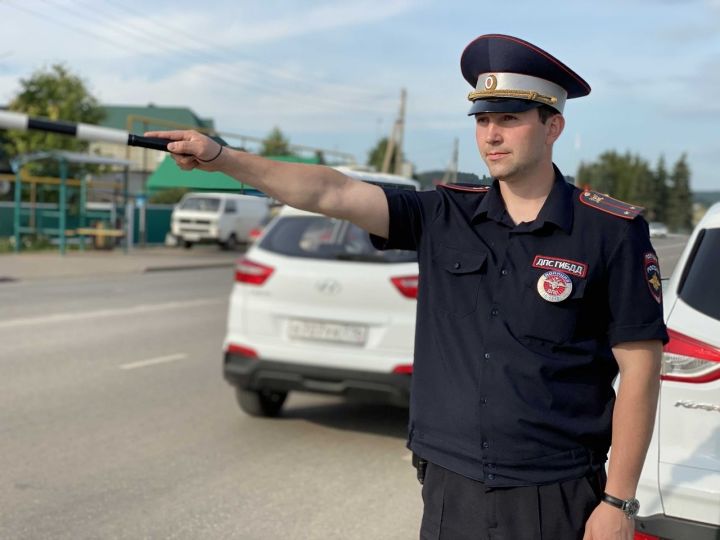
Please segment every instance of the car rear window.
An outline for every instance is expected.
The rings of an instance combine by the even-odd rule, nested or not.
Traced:
[[[720,287],[718,280],[718,268],[720,268],[720,229],[706,229],[699,234],[685,275],[682,281],[679,296],[690,306],[706,315],[720,321]]]
[[[276,253],[288,256],[319,259],[386,263],[413,262],[417,260],[416,251],[392,250],[381,251],[374,248],[370,242],[368,233],[346,221],[320,216],[288,216],[277,219],[258,246],[261,248]]]
[[[204,197],[190,197],[181,202],[180,209],[187,210],[193,210],[211,212],[217,212],[220,205],[220,198]]]

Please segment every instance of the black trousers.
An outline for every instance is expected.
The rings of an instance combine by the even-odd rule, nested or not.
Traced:
[[[588,477],[548,485],[505,488],[488,488],[481,482],[472,480],[428,462],[422,492],[424,511],[420,534],[420,540],[582,540],[585,523],[600,501],[606,480],[604,469]]]

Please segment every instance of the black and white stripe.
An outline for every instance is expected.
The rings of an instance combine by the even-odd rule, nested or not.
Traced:
[[[56,133],[75,137],[82,140],[93,142],[104,142],[167,151],[167,144],[173,141],[169,139],[139,136],[122,130],[81,123],[72,123],[41,118],[34,118],[21,113],[6,111],[0,111],[0,128],[20,130],[22,131],[33,130]]]

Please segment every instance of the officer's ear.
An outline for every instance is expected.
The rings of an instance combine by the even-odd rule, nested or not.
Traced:
[[[560,136],[564,128],[565,124],[564,116],[561,114],[556,114],[547,119],[546,124],[547,132],[546,141],[548,145],[552,145]]]

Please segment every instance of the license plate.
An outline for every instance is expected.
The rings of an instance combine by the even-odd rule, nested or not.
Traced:
[[[293,339],[319,341],[351,344],[356,345],[362,345],[366,342],[368,331],[366,326],[302,320],[290,320],[288,323],[288,336]]]
[[[183,238],[187,241],[199,241],[200,239],[200,234],[198,233],[184,233]]]

